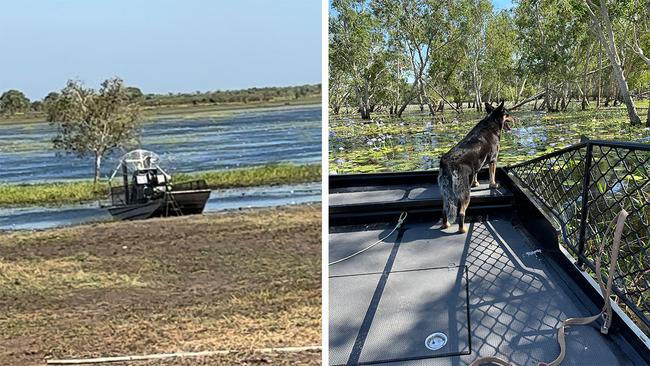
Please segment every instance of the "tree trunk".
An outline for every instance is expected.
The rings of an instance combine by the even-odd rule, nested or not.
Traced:
[[[620,59],[615,41],[613,30],[607,7],[605,0],[600,0],[599,13],[597,17],[592,7],[598,7],[589,0],[585,0],[589,14],[593,21],[595,28],[594,30],[605,50],[612,66],[612,71],[618,85],[619,91],[623,101],[626,104],[628,116],[632,125],[639,125],[641,122],[629,92],[629,90],[622,68],[622,63]]]
[[[94,167],[95,171],[94,180],[94,187],[96,188],[100,178],[100,173],[102,154],[96,151],[95,156],[95,162]]]
[[[397,116],[401,118],[404,111],[408,105],[408,103],[406,103],[402,105],[397,112]]]
[[[598,63],[598,69],[599,67],[598,76],[598,85],[596,107],[598,109],[600,108],[602,95],[602,45],[599,44]]]
[[[371,118],[370,115],[370,109],[365,106],[361,106],[359,110],[360,114],[362,119],[367,120]]]
[[[358,85],[355,88],[357,94],[359,106],[358,111],[361,115],[361,119],[370,119],[369,90],[368,92],[369,84],[368,80],[365,80],[363,92]]]

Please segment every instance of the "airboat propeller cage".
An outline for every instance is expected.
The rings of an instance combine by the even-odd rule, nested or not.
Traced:
[[[170,179],[170,175],[165,172],[158,164],[160,158],[156,153],[142,149],[136,149],[125,154],[121,157],[119,162],[109,179],[109,185],[120,170],[128,176],[128,173],[143,170],[156,169],[163,175],[162,180],[158,178],[161,183],[168,181]]]

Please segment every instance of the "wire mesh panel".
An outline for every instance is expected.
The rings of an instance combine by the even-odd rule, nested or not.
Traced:
[[[124,186],[118,186],[116,187],[111,187],[110,190],[110,197],[112,205],[124,205],[128,203],[128,199],[126,197],[126,191]],[[127,185],[127,189],[128,191],[128,187]]]
[[[602,261],[603,273],[600,274],[605,281],[610,263],[612,234],[606,235],[607,226],[622,208],[629,213],[622,236],[621,245],[613,289],[627,307],[627,312],[647,334],[650,328],[650,145],[602,141],[589,141],[505,169],[517,182],[538,200],[559,222],[566,246],[578,259],[579,264],[584,264],[591,275],[595,276],[595,264],[600,244],[604,239],[606,243]]]
[[[205,180],[194,180],[196,181],[191,181],[179,183],[175,183],[173,186],[173,191],[183,191],[190,190],[207,189],[209,188]]]

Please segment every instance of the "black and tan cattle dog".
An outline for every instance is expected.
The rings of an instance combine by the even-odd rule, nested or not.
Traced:
[[[477,173],[485,164],[489,164],[489,182],[490,188],[497,188],[495,177],[497,160],[500,144],[501,131],[510,129],[509,123],[513,122],[512,118],[504,108],[503,102],[495,108],[486,102],[485,106],[487,114],[464,138],[440,159],[440,169],[438,180],[443,203],[442,229],[449,228],[450,222],[454,222],[458,213],[459,219],[459,225],[458,232],[462,233],[467,232],[464,223],[466,210],[470,201],[470,187],[478,187]]]

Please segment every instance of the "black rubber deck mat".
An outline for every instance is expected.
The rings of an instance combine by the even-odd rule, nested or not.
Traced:
[[[366,364],[424,359],[468,354],[471,352],[468,302],[467,271],[466,267],[450,267],[426,268],[407,270],[336,276],[330,277],[330,317],[329,324],[331,365]],[[446,344],[437,350],[428,349],[425,345],[426,338],[435,333],[443,333],[447,339]],[[393,263],[389,258],[387,267]]]

